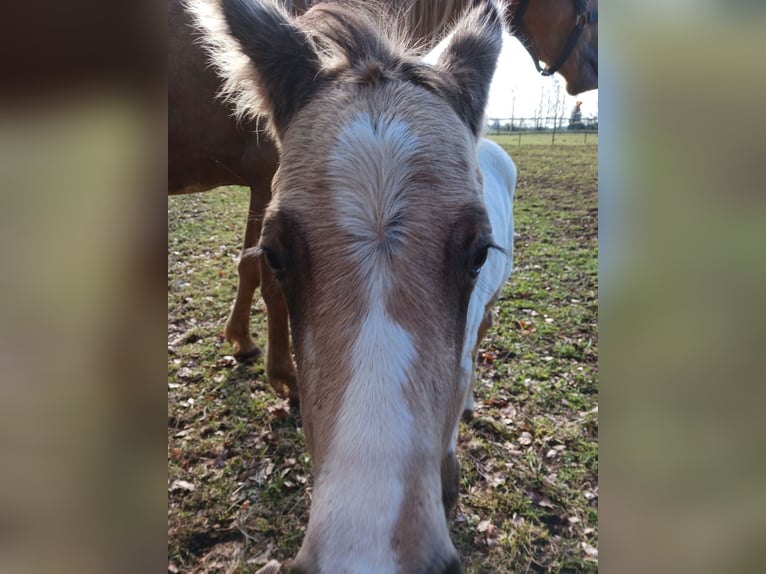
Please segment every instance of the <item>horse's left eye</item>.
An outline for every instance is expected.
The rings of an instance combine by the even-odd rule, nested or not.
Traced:
[[[471,256],[468,271],[469,276],[473,279],[477,277],[482,267],[486,262],[488,254],[489,246],[484,246],[479,249]]]

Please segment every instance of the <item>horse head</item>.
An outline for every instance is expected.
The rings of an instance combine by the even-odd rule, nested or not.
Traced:
[[[551,75],[557,71],[565,78],[567,92],[573,95],[598,88],[598,0],[514,0],[507,14],[511,31],[526,47],[539,71],[544,75]],[[542,60],[548,66],[544,69],[540,67],[538,60]]]
[[[457,487],[457,462],[450,446],[469,382],[460,375],[468,301],[492,243],[491,227],[482,199],[482,178],[477,161],[477,145],[491,81],[501,47],[503,24],[498,7],[492,1],[478,2],[465,13],[436,65],[422,64],[395,21],[367,3],[317,5],[296,19],[273,1],[225,0],[198,9],[199,21],[230,96],[244,115],[266,114],[281,156],[258,247],[278,282],[289,309],[299,380],[301,415],[315,474],[309,521],[303,545],[288,571],[312,573],[443,573],[460,571],[459,559],[449,536],[447,520]]]

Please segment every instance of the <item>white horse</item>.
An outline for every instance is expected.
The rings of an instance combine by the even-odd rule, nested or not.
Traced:
[[[514,226],[513,211],[513,204],[517,175],[515,164],[506,152],[497,143],[483,138],[478,145],[478,157],[483,179],[483,196],[492,229],[493,239],[496,249],[490,250],[487,260],[482,268],[469,303],[462,363],[463,376],[470,378],[471,384],[467,386],[472,390],[476,383],[476,361],[479,345],[487,330],[492,324],[492,309],[512,271]],[[473,393],[469,391],[466,398],[464,415],[471,416],[474,407]]]
[[[465,327],[465,336],[462,350],[459,387],[465,389],[463,417],[468,418],[473,414],[474,405],[473,393],[476,383],[476,359],[480,343],[492,323],[492,309],[512,271],[514,221],[513,216],[513,200],[516,182],[516,168],[510,157],[500,146],[488,139],[482,139],[478,146],[478,161],[483,178],[483,202],[489,217],[492,233],[493,243],[479,274],[469,302]],[[445,478],[443,496],[445,509],[453,509],[458,497],[459,464],[455,453],[459,428],[459,419],[455,424],[447,456],[443,461],[442,473]]]

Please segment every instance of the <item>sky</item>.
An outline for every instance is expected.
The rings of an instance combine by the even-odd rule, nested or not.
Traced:
[[[577,100],[584,102],[581,108],[583,118],[598,116],[598,89],[572,96],[566,93],[564,79],[558,73],[551,77],[543,77],[536,70],[530,55],[516,38],[504,33],[502,51],[499,59],[496,73],[491,87],[487,113],[487,118],[533,117],[541,99],[541,91],[555,91],[558,85],[564,101],[564,116],[568,117]],[[446,39],[436,47],[425,59],[430,62],[435,62],[438,55],[446,44]]]

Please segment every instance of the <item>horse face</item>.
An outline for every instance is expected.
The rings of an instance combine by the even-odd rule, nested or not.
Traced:
[[[309,524],[303,545],[291,568],[298,573],[372,572],[391,573],[460,572],[459,560],[449,537],[446,515],[457,488],[457,462],[449,447],[466,391],[460,369],[468,301],[491,242],[491,230],[482,199],[476,148],[489,86],[501,44],[502,24],[493,4],[471,10],[434,68],[415,62],[366,15],[335,5],[315,7],[297,23],[271,3],[223,2],[223,13],[230,32],[251,60],[253,81],[282,153],[259,246],[283,293],[289,309],[300,384],[301,413],[315,474]]]
[[[446,477],[448,446],[466,394],[459,375],[468,299],[491,237],[487,216],[479,197],[481,182],[473,160],[474,140],[449,107],[420,89],[394,85],[373,109],[338,97],[306,107],[283,142],[284,160],[275,180],[275,199],[266,218],[260,245],[282,288],[289,310],[299,377],[302,420],[313,461],[315,479],[310,521],[298,563],[318,566],[320,571],[442,572],[457,557],[448,535],[443,493],[456,487],[457,474]],[[323,105],[348,112],[315,130],[303,121],[315,123]],[[454,134],[445,135],[431,129],[451,117]],[[392,104],[410,100],[411,110],[392,111]]]
[[[576,0],[528,0],[523,17],[517,24],[522,28],[513,32],[530,47],[535,56],[550,66],[554,65],[565,51],[568,42],[578,20]],[[596,23],[585,25],[575,46],[558,71],[565,78],[567,92],[573,95],[598,88],[598,27]],[[584,0],[584,7],[586,12],[597,14],[599,0]],[[513,17],[513,12],[509,12],[509,16]]]

